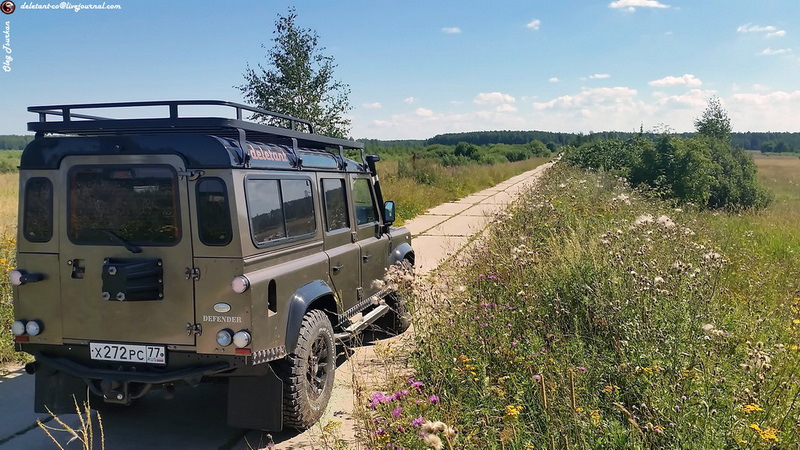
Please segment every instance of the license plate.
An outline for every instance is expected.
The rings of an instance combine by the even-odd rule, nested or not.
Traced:
[[[96,360],[135,363],[166,364],[166,354],[164,346],[141,345],[133,344],[101,343],[90,343],[89,346],[91,359]]]

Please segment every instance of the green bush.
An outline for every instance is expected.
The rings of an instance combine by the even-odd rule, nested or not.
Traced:
[[[614,139],[590,142],[567,150],[565,160],[574,165],[585,168],[608,171],[629,180],[633,185],[644,186],[662,197],[675,199],[682,203],[691,203],[712,208],[726,208],[730,209],[753,208],[759,209],[768,206],[771,200],[770,193],[757,182],[755,163],[750,156],[743,150],[723,140],[701,136],[685,138],[664,134],[653,140],[641,136],[625,141]]]

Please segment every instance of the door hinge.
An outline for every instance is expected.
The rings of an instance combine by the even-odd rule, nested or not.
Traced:
[[[187,280],[191,279],[195,281],[199,280],[201,276],[201,272],[199,268],[195,267],[187,267],[185,271],[185,275]]]
[[[358,237],[357,232],[351,232],[351,241],[354,243],[358,241]]]
[[[357,302],[361,302],[362,301],[364,297],[364,293],[363,288],[359,287],[358,289],[357,287]]]
[[[186,326],[187,332],[187,336],[191,336],[193,333],[196,337],[202,335],[202,325],[199,323],[187,323]]]

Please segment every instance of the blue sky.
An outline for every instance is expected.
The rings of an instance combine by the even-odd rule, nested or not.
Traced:
[[[16,1],[16,12],[0,16],[0,37],[6,48],[0,58],[0,134],[26,134],[26,122],[36,119],[26,106],[47,104],[174,99],[216,99],[242,101],[241,93],[233,86],[241,84],[246,66],[265,62],[263,45],[271,46],[275,19],[293,5],[297,10],[299,26],[316,30],[326,51],[337,60],[336,77],[350,86],[352,137],[385,139],[426,138],[439,133],[499,129],[577,132],[650,130],[665,125],[676,131],[690,131],[710,96],[719,95],[732,120],[734,131],[800,131],[800,1],[794,0],[622,0],[430,1],[344,0],[159,2],[146,0],[106,0],[106,5],[121,5],[118,10],[23,9],[26,4],[48,5],[46,1]]]

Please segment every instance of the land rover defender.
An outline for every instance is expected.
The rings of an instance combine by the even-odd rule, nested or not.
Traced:
[[[126,405],[157,388],[170,398],[179,386],[217,380],[228,384],[228,422],[231,426],[275,431],[287,427],[307,429],[322,416],[332,391],[338,345],[380,320],[405,329],[403,298],[380,281],[390,266],[413,267],[414,254],[408,229],[394,227],[394,202],[383,200],[374,154],[366,157],[362,143],[318,135],[308,121],[234,103],[218,101],[155,101],[29,107],[39,118],[27,125],[36,136],[21,155],[17,268],[10,273],[14,296],[15,321],[12,325],[16,348],[36,357],[25,369],[35,376],[35,411],[74,412],[73,398]],[[254,122],[253,117],[266,119],[268,124]],[[359,154],[361,162],[345,156]]]

